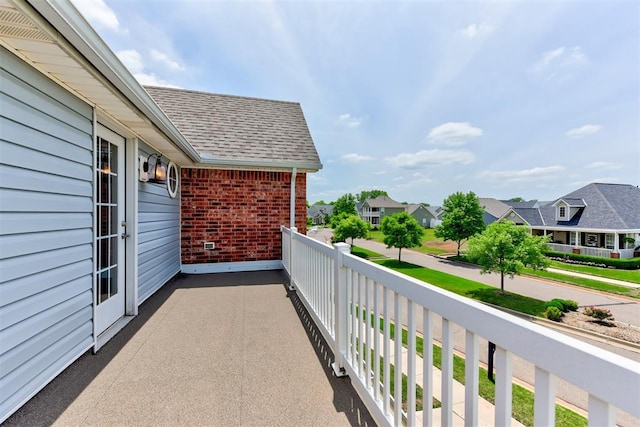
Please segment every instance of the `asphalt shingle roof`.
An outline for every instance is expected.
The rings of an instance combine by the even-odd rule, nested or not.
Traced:
[[[555,208],[549,205],[541,208],[541,212],[547,225],[568,225],[583,228],[606,229],[640,229],[640,188],[625,184],[614,184],[592,183],[562,197],[556,200],[582,200],[587,205],[581,209],[568,221],[556,221],[555,216]]]
[[[386,196],[379,196],[375,198],[368,198],[365,202],[369,207],[374,208],[404,208],[407,206],[400,203]]]
[[[181,89],[145,86],[148,93],[171,120],[189,142],[199,153],[212,155],[214,160],[248,162],[300,165],[309,165],[309,169],[318,169],[322,167],[302,110],[299,103],[236,96],[224,95]]]

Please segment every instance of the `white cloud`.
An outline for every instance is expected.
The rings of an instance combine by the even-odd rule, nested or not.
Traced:
[[[146,72],[144,62],[139,52],[135,50],[124,50],[116,53],[121,62],[123,63],[141,85],[158,86],[178,88],[180,87],[165,80],[158,78],[154,73]]]
[[[128,32],[125,30],[121,29],[118,19],[114,11],[106,5],[103,0],[72,0],[72,3],[91,24],[97,27],[108,29],[115,32]]]
[[[565,167],[558,165],[542,167],[535,167],[530,169],[520,170],[488,171],[483,172],[479,174],[479,177],[492,180],[516,182],[525,181],[529,182],[534,181],[541,180],[556,179],[558,173],[564,171]]]
[[[463,29],[458,30],[458,33],[470,39],[474,39],[474,38],[490,34],[494,29],[494,27],[488,24],[484,23],[476,24],[474,23]]]
[[[177,71],[184,71],[185,69],[184,67],[164,53],[159,51],[155,49],[150,50],[150,55],[153,60],[162,64],[172,70]]]
[[[534,66],[534,71],[543,78],[549,80],[562,80],[571,76],[573,70],[580,66],[584,65],[588,63],[588,58],[580,46],[576,46],[571,48],[560,47],[556,49],[549,51],[543,53],[541,58]]]
[[[600,125],[588,124],[581,127],[572,129],[566,132],[566,135],[572,138],[581,138],[590,135],[594,134],[603,128]]]
[[[470,164],[475,161],[475,156],[470,151],[464,150],[445,150],[436,149],[432,150],[425,150],[414,153],[402,153],[395,156],[385,158],[386,161],[397,168],[416,169],[432,165]]]
[[[348,113],[343,113],[345,114],[340,114],[338,119],[340,123],[348,127],[355,128],[360,126],[363,121],[366,117],[355,117]]]
[[[614,170],[621,169],[622,165],[609,162],[600,161],[596,161],[587,165],[586,168],[591,169],[610,170]]]
[[[374,160],[374,158],[370,156],[366,155],[363,155],[355,153],[350,153],[341,156],[341,159],[346,162],[351,163],[358,163],[363,162],[370,161]]]
[[[448,146],[464,145],[469,139],[484,135],[482,129],[473,126],[467,122],[448,122],[432,128],[428,135],[428,138],[431,143],[435,144],[439,143]]]
[[[321,184],[327,184],[328,182],[327,178],[316,173],[309,173],[311,174],[307,174],[307,180],[308,182],[320,185]]]
[[[386,173],[386,171],[382,170],[378,171],[373,172],[373,175],[379,176],[380,175],[385,175]]]
[[[144,68],[142,58],[139,52],[133,49],[131,50],[125,50],[115,53],[120,60],[127,68],[131,73],[136,73],[141,72]]]

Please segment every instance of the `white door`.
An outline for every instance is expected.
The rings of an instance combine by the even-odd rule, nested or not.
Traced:
[[[95,237],[96,253],[96,287],[95,298],[96,309],[95,313],[96,335],[100,334],[119,319],[124,316],[125,304],[124,280],[125,276],[125,245],[126,231],[124,198],[125,194],[125,142],[124,138],[104,127],[99,125],[96,164],[96,184],[97,188],[96,207],[97,220]]]

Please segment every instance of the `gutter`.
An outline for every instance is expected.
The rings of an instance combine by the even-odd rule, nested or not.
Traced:
[[[204,166],[219,167],[243,167],[266,168],[273,168],[291,170],[291,169],[300,170],[307,172],[315,172],[322,169],[323,165],[321,163],[311,162],[304,162],[278,161],[274,162],[255,160],[257,161],[249,160],[221,159],[216,158],[209,153],[202,153],[199,163]]]
[[[125,99],[143,115],[151,119],[151,124],[155,126],[163,133],[182,151],[194,162],[201,162],[201,156],[186,139],[166,116],[142,87],[73,5],[67,0],[27,0],[28,4],[56,29],[59,33],[50,34],[53,39],[64,38],[98,71],[105,80],[118,90]]]
[[[295,203],[296,195],[295,188],[297,172],[297,168],[295,166],[292,170],[291,180],[290,203],[290,229],[293,229],[295,226]]]

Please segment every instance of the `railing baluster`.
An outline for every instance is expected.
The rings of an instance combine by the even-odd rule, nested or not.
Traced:
[[[433,425],[433,366],[433,317],[430,310],[423,308],[423,380],[422,384],[423,390],[423,426],[430,427]]]
[[[513,359],[512,355],[506,350],[496,345],[495,355],[496,365],[495,398],[495,426],[506,426],[511,424],[512,402],[512,381]]]
[[[372,336],[371,317],[372,313],[370,307],[370,290],[372,283],[371,279],[367,278],[365,284],[365,309],[366,307],[365,324],[366,337],[365,346],[365,355],[366,377],[365,375],[367,389],[371,390],[372,385],[371,381],[372,377],[371,352],[372,346]]]
[[[615,412],[612,406],[606,402],[591,394],[589,394],[588,405],[589,418],[588,419],[588,425],[596,427],[599,426],[615,426]]]
[[[351,363],[354,368],[357,366],[357,356],[356,352],[357,348],[357,323],[356,325],[357,317],[356,311],[357,309],[356,303],[357,292],[356,271],[351,271],[350,291],[351,301],[351,310],[350,314],[351,326]]]
[[[477,335],[468,329],[466,332],[465,359],[465,416],[464,418],[465,426],[472,427],[478,425],[478,402],[479,380],[479,339]]]
[[[396,426],[401,425],[402,421],[402,348],[402,302],[399,293],[394,292],[394,353],[394,389],[394,421]]]
[[[555,401],[556,377],[552,375],[548,372],[536,366],[535,370],[534,425],[555,425]]]
[[[449,320],[443,317],[442,320],[442,336],[441,369],[442,392],[441,394],[442,411],[441,426],[451,426],[453,422],[453,326]]]
[[[358,372],[362,379],[366,378],[366,373],[364,369],[364,359],[365,361],[364,349],[365,333],[363,317],[365,308],[365,304],[363,304],[363,296],[365,284],[365,278],[363,275],[359,275],[358,280],[358,352],[359,356],[358,365]]]
[[[407,327],[408,331],[407,338],[407,426],[415,426],[416,406],[416,324],[414,304],[412,300],[407,300]]]
[[[373,395],[375,401],[379,401],[380,397],[380,362],[379,364],[380,356],[380,305],[379,301],[380,297],[380,289],[381,285],[374,281],[374,333],[373,343],[374,349],[374,359],[373,366],[374,374],[373,383],[374,391]]]
[[[391,291],[385,287],[383,290],[383,301],[384,323],[384,328],[383,332],[384,336],[383,343],[383,407],[384,413],[387,417],[390,413],[390,398],[391,394],[390,387],[390,309],[389,295]]]

